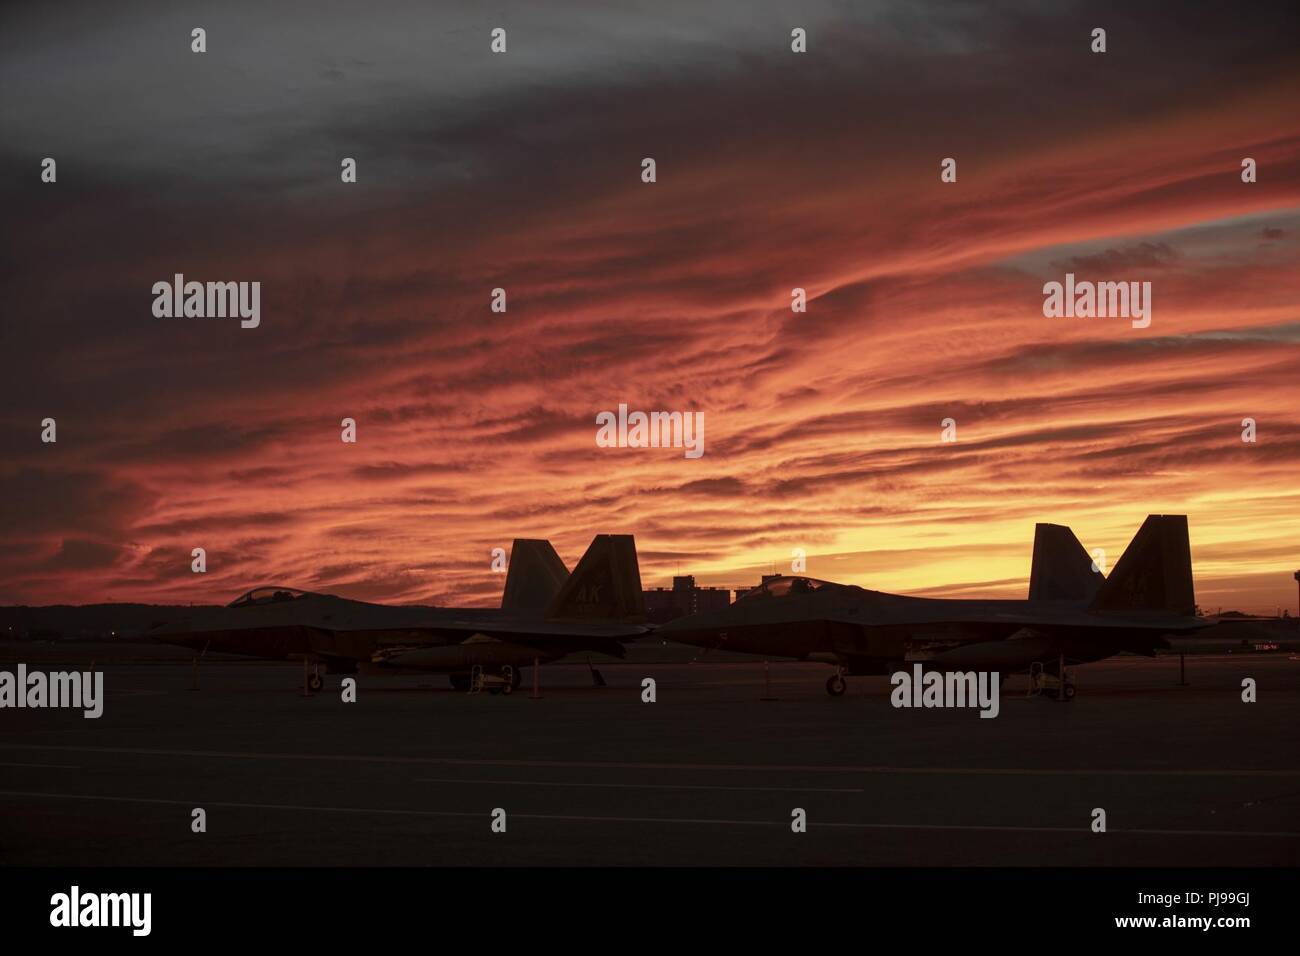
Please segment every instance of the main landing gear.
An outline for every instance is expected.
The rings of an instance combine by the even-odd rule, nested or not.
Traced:
[[[828,679],[825,686],[828,694],[833,697],[840,697],[844,695],[847,685],[842,670],[837,668],[836,672]]]

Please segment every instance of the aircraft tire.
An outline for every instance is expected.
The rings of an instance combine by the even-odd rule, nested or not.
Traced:
[[[312,692],[317,692],[321,691],[324,685],[323,677],[316,673],[311,673],[307,679],[308,689]]]
[[[846,682],[842,676],[838,674],[834,674],[826,681],[826,690],[829,695],[833,697],[841,697],[845,693],[846,687]]]
[[[500,689],[500,693],[507,696],[512,694],[515,686],[513,682],[507,682],[502,685]]]

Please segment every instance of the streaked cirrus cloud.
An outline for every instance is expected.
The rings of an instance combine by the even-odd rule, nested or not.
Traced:
[[[1121,4],[988,10],[960,4],[775,4],[505,6],[490,14],[414,2],[379,15],[347,6],[87,5],[60,30],[29,13],[1,14],[0,196],[9,215],[2,265],[7,304],[0,602],[215,601],[271,580],[377,600],[494,603],[501,587],[487,556],[515,536],[551,537],[571,567],[595,532],[635,532],[647,586],[689,570],[707,582],[743,585],[806,549],[809,573],[877,588],[952,595],[1023,593],[1035,520],[1066,523],[1114,560],[1147,512],[1188,513],[1201,604],[1262,610],[1292,601],[1300,521],[1300,127],[1295,118],[1294,11],[1198,7],[1175,20]],[[1041,286],[1069,271],[1089,279],[1151,281],[1153,324],[1140,330],[1121,319],[1044,319]],[[263,324],[152,317],[150,286],[179,272],[190,278],[261,281]],[[618,406],[704,411],[707,454],[595,447],[595,414]],[[496,24],[510,29],[510,53],[492,57],[486,34]],[[789,53],[790,26],[809,29],[809,54]],[[1110,53],[1088,52],[1092,26],[1108,27]],[[40,158],[58,158],[58,185],[38,183]],[[209,53],[189,53],[189,28],[208,28]],[[341,157],[358,159],[359,183],[339,183]],[[208,550],[207,575],[189,573],[190,548]],[[58,444],[38,442],[45,416],[58,419]],[[339,442],[342,417],[357,419],[358,444]],[[957,158],[958,182],[940,183],[939,160]],[[642,157],[657,158],[658,183],[640,183]],[[808,313],[790,313],[794,286],[808,290]],[[1259,182],[1241,183],[1242,157],[1258,161]],[[508,289],[508,313],[488,310],[496,286]],[[940,442],[942,419],[956,419],[959,441]],[[1258,443],[1240,441],[1245,417],[1258,422]]]

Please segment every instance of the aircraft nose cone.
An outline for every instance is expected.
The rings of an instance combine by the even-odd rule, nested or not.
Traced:
[[[695,644],[707,639],[712,630],[707,627],[702,627],[698,616],[685,616],[666,623],[656,628],[655,634],[664,638],[686,644]]]
[[[191,633],[192,629],[191,624],[192,618],[185,616],[153,624],[145,633],[146,638],[169,641],[175,643],[177,639],[182,638]]]

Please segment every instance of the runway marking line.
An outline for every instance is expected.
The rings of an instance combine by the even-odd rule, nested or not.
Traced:
[[[823,788],[698,785],[568,782],[556,781],[435,778],[423,778],[416,781],[426,783],[552,786],[557,787],[679,790],[767,792],[855,793],[865,793],[865,788]]]
[[[0,797],[77,800],[191,807],[197,806],[255,810],[267,810],[456,818],[484,818],[483,811],[450,811],[247,803],[196,799],[191,801],[173,799],[19,791],[0,791]],[[534,814],[514,812],[509,815],[514,819],[572,822],[789,827],[789,820],[748,820],[705,818],[670,818],[603,816],[560,814]],[[821,822],[812,824],[816,828],[876,830],[915,830],[1001,832],[1026,832],[1086,835],[1090,833],[1087,826],[1061,827],[990,825]],[[1300,838],[1300,833],[1267,831],[1231,831],[1127,828],[1107,830],[1107,834],[1229,837]]]
[[[927,767],[712,764],[536,760],[512,760],[384,755],[312,754],[272,752],[245,752],[21,744],[0,743],[0,750],[120,754],[131,755],[263,760],[292,760],[342,762],[587,769],[618,769],[869,774],[1061,776],[1273,777],[1300,777],[1300,769],[1217,769],[1023,768]]]
[[[0,767],[13,767],[34,768],[57,769],[80,769],[80,767],[75,765],[46,764],[40,763],[0,762]]]

